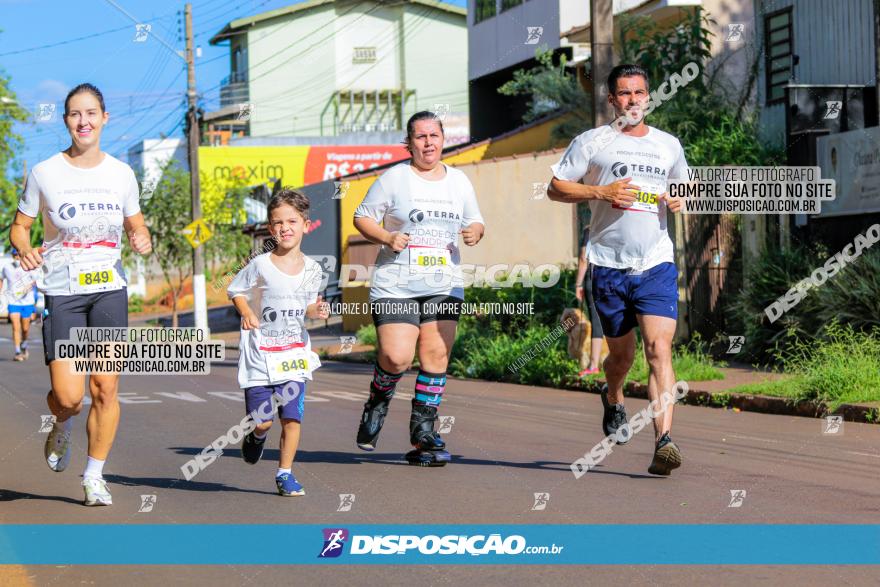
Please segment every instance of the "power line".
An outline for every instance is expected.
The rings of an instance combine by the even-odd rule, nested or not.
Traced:
[[[107,141],[110,143],[118,143],[124,141],[128,142],[130,144],[139,142],[149,137],[150,134],[158,127],[169,119],[173,115],[180,113],[182,114],[181,110],[185,110],[183,102],[172,110],[170,110],[166,116],[159,120],[151,127],[147,130],[139,135],[136,139],[125,139],[121,136]],[[173,132],[182,122],[183,118],[181,116],[181,119],[171,132]]]
[[[19,54],[51,48],[97,37],[121,31],[130,28],[130,24],[125,26],[76,38],[58,42],[19,50],[0,53],[0,57]]]
[[[221,22],[224,20],[231,22],[244,16],[229,18],[224,14],[216,14],[208,18],[207,18],[200,23],[200,26],[205,26],[207,21],[217,21]],[[273,0],[262,0],[264,1],[249,10],[252,13],[262,6],[272,1]],[[210,31],[203,31],[195,35],[194,34],[194,39],[198,38],[210,33]],[[230,11],[234,11],[249,3],[250,2],[242,2]],[[213,27],[218,26],[213,23],[209,26]],[[204,13],[200,16],[204,17]]]
[[[121,27],[66,40],[44,45],[0,53],[0,57],[8,56],[36,51],[61,46],[68,44],[102,36],[129,29],[130,25]],[[175,13],[169,13],[144,22],[158,22],[171,16]]]
[[[129,125],[119,136],[120,139],[142,122],[159,103],[162,99],[158,99],[149,106],[145,108],[145,114],[143,115],[137,120]],[[175,84],[182,74],[185,69],[181,68],[178,73],[171,82],[166,89],[166,92]]]
[[[129,13],[122,7],[113,0],[104,0],[113,6],[136,24],[141,24],[144,22],[137,19]],[[180,58],[185,60],[176,49],[159,36],[152,33],[150,35],[158,41],[169,50]]]

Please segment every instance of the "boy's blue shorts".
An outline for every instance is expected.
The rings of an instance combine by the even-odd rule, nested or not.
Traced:
[[[677,320],[678,290],[677,278],[678,272],[674,263],[664,262],[640,273],[634,273],[630,270],[597,266],[593,266],[592,275],[592,290],[596,309],[600,319],[605,336],[615,338],[625,335],[637,325],[637,315],[650,315],[668,317]]]
[[[35,311],[35,305],[21,305],[9,304],[7,310],[9,314],[18,313],[23,318],[31,318]]]
[[[281,419],[292,419],[301,423],[304,409],[305,382],[290,381],[283,383],[250,387],[244,389],[247,414],[253,414],[254,422],[259,423],[273,420],[276,411]]]

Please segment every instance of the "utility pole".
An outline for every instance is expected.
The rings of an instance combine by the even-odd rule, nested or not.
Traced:
[[[603,90],[603,85],[612,67],[613,57],[613,0],[590,0],[591,59],[592,65],[591,75],[593,87],[593,117],[594,129],[611,121],[611,116],[607,102],[607,92]]]
[[[187,126],[188,157],[191,181],[192,220],[197,220],[201,218],[200,190],[198,150],[200,141],[199,136],[194,58],[192,16],[192,5],[188,2],[185,6],[185,57],[187,64],[187,95],[188,99]],[[208,326],[207,319],[205,269],[205,263],[201,245],[193,248],[193,285],[194,307],[194,322],[195,328],[207,330]]]

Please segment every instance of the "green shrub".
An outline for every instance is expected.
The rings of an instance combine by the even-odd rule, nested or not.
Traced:
[[[550,287],[524,287],[520,282],[512,287],[495,289],[488,287],[470,287],[465,289],[465,302],[470,304],[491,303],[532,303],[534,314],[508,314],[464,315],[460,321],[479,327],[484,332],[491,331],[497,333],[514,333],[533,325],[556,325],[564,309],[578,305],[575,295],[575,270],[570,268],[561,268],[559,282]],[[505,279],[499,275],[498,280]]]
[[[800,302],[771,324],[763,311],[799,282],[825,263],[833,255],[822,247],[811,249],[800,247],[785,249],[770,246],[748,267],[746,284],[731,309],[732,330],[745,334],[744,350],[754,363],[780,366],[787,350],[828,334],[822,327],[834,321],[865,333],[880,325],[880,250],[869,250],[818,287],[810,288]]]
[[[138,313],[143,311],[144,305],[144,298],[138,294],[132,294],[128,299],[128,309],[129,313]]]
[[[819,324],[827,324],[835,320],[843,324],[847,324],[860,331],[869,332],[875,327],[880,327],[880,249],[869,249],[821,286]]]
[[[376,346],[377,342],[377,336],[375,326],[372,324],[368,324],[359,328],[356,334],[356,336],[360,344]]]
[[[743,348],[744,356],[751,358],[753,363],[766,364],[777,364],[777,349],[783,348],[795,340],[812,338],[819,326],[816,317],[820,308],[820,298],[816,288],[811,289],[799,303],[771,324],[764,310],[805,277],[819,264],[819,256],[815,251],[802,247],[783,249],[771,245],[747,265],[745,285],[732,307],[732,322],[735,326],[735,332],[741,332],[745,337]]]
[[[560,386],[578,372],[578,362],[567,358],[567,338],[564,332],[542,325],[527,327],[515,337],[505,334],[498,334],[492,337],[478,337],[466,329],[457,343],[450,366],[450,373],[460,376],[544,386]],[[520,366],[516,363],[523,357],[533,352],[533,357]]]

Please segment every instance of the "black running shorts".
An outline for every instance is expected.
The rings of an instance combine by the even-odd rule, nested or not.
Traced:
[[[46,296],[42,327],[45,361],[47,365],[55,358],[55,340],[68,340],[70,336],[70,329],[80,327],[128,327],[128,305],[127,288],[116,290],[85,294]]]
[[[447,295],[439,295],[437,296],[425,296],[413,298],[381,298],[371,302],[371,312],[375,326],[392,323],[407,323],[418,327],[422,324],[435,321],[446,320],[458,321],[461,311],[462,299]]]

